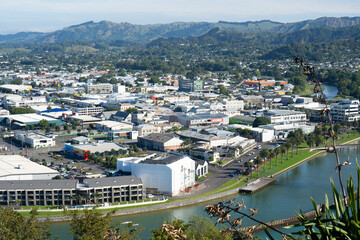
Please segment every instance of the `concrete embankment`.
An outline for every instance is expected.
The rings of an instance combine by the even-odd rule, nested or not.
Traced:
[[[250,194],[252,194],[266,187],[267,186],[272,184],[275,183],[276,179],[275,178],[263,177],[261,178],[259,178],[248,183],[244,186],[239,189],[239,193]]]

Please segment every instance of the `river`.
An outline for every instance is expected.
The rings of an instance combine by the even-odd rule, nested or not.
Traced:
[[[337,96],[338,93],[338,89],[334,86],[327,84],[321,84],[321,85],[324,89],[324,91],[323,91],[326,96],[327,99],[331,99]]]
[[[260,220],[267,222],[273,220],[290,217],[294,215],[300,208],[304,211],[312,210],[312,205],[310,197],[313,197],[318,204],[324,202],[324,196],[326,192],[331,200],[331,191],[330,178],[332,177],[336,183],[338,180],[335,170],[335,158],[334,154],[327,154],[318,156],[287,172],[277,177],[276,183],[268,187],[253,195],[235,195],[222,199],[209,202],[215,203],[221,200],[235,199],[236,200],[244,200],[248,208],[260,208],[256,217]],[[151,230],[159,227],[163,222],[175,219],[189,220],[194,215],[207,216],[204,212],[204,208],[207,203],[201,203],[201,204],[155,212],[119,217],[114,217],[114,222],[120,222],[131,221],[145,228],[141,234],[141,239],[148,239],[151,235]],[[340,152],[341,159],[347,159],[349,155],[352,164],[343,169],[344,179],[351,175],[356,176],[356,168],[355,157],[360,156],[360,151],[356,148],[347,148]],[[70,226],[66,223],[54,223],[49,227],[54,236],[58,235],[62,239],[71,239],[67,234]],[[248,221],[244,221],[245,225],[254,224]]]

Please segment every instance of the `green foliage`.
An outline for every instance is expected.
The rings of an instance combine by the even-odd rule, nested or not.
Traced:
[[[233,239],[232,233],[226,232],[224,226],[221,230],[209,219],[196,216],[193,216],[187,225],[181,220],[175,220],[169,223],[176,230],[181,230],[181,235],[186,236],[187,239],[200,240],[212,239],[213,240],[228,240]],[[152,230],[153,235],[152,240],[169,240],[176,239],[162,226],[158,229]]]
[[[128,108],[126,111],[126,112],[131,113],[137,113],[138,109],[134,107],[130,107],[132,108]]]
[[[78,211],[72,211],[68,213],[72,218],[70,225],[70,231],[73,235],[73,240],[85,240],[112,239],[127,240],[134,239],[138,239],[137,233],[137,229],[133,228],[132,224],[127,225],[125,229],[122,229],[117,226],[111,225],[111,217],[113,213],[109,213],[105,215],[98,211],[94,209],[90,210],[84,210],[83,215]]]
[[[37,213],[36,210],[32,210],[29,218],[26,218],[15,211],[11,209],[5,208],[0,208],[0,219],[1,217],[0,226],[0,239],[6,239],[15,240],[19,239],[26,240],[43,240],[48,239],[52,236],[48,230],[48,225],[43,223],[39,223],[36,217]]]
[[[253,125],[253,127],[257,127],[261,125],[266,125],[271,123],[271,122],[268,118],[264,117],[258,117],[254,120]]]
[[[31,108],[14,107],[13,107],[10,109],[10,113],[13,114],[20,114],[35,113],[35,112],[36,111]]]
[[[9,83],[17,85],[22,85],[22,79],[18,78],[13,80]]]

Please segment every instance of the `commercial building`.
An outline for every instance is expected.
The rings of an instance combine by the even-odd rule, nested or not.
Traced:
[[[60,173],[43,165],[34,162],[24,157],[17,155],[0,155],[0,182],[4,180],[48,180],[53,178]]]
[[[111,142],[96,142],[98,143],[86,144],[74,144],[74,145],[66,143],[64,146],[64,150],[67,154],[81,158],[88,161],[90,153],[94,153],[99,152],[100,154],[106,152],[106,151],[110,152],[112,150],[119,151],[120,149],[124,149],[124,148],[115,143]]]
[[[273,130],[274,130],[275,137],[278,139],[285,139],[289,133],[289,132],[294,131],[298,129],[302,129],[303,133],[306,134],[312,133],[315,129],[315,125],[305,124],[299,124],[291,123],[289,124],[270,124],[262,126],[262,128]]]
[[[229,124],[229,118],[227,115],[223,114],[194,114],[190,115],[181,115],[177,116],[178,122],[187,127],[200,126],[208,126],[225,125]]]
[[[41,120],[47,120],[49,124],[54,124],[58,126],[61,126],[65,124],[62,120],[49,117],[32,113],[30,114],[22,114],[10,115],[5,117],[6,121],[6,122],[9,126],[18,127],[25,127],[31,125],[37,125],[39,124]]]
[[[11,181],[0,181],[0,205],[15,205],[28,206],[43,205],[47,206],[58,205],[70,206],[75,205],[103,203],[109,203],[131,201],[139,201],[143,199],[143,185],[142,180],[133,176],[123,176],[119,177],[114,177],[90,179],[84,179],[82,183],[77,180],[55,180]]]
[[[74,115],[82,116],[86,115],[95,116],[105,111],[103,107],[86,107],[84,108],[73,108],[72,110]]]
[[[330,106],[330,111],[332,118],[333,121],[341,121],[350,122],[359,121],[360,119],[360,107],[359,100],[352,100],[346,99],[339,103],[332,103]]]
[[[171,154],[166,154],[159,156],[155,156],[151,158],[140,161],[119,158],[117,162],[118,170],[124,171],[125,170],[130,170],[132,175],[134,175],[142,180],[146,189],[146,192],[164,194],[173,196],[179,194],[181,191],[185,191],[186,188],[191,187],[195,184],[195,161],[186,156],[182,156]],[[128,162],[125,165],[124,162]]]
[[[87,94],[106,94],[113,93],[113,85],[108,83],[104,83],[102,84],[86,84],[85,86],[85,90]]]
[[[306,115],[306,113],[297,111],[287,110],[265,110],[264,113],[264,117],[266,117],[270,120],[272,124],[285,123],[290,123],[305,124],[307,120]]]
[[[183,141],[181,140],[173,134],[165,134],[153,133],[148,135],[140,136],[138,138],[138,144],[143,147],[145,147],[149,149],[152,149],[162,151],[166,151],[177,150],[183,147],[181,145]]]
[[[138,131],[139,136],[147,135],[149,134],[156,133],[160,133],[161,131],[161,127],[150,124],[143,124],[134,127],[134,130]]]
[[[199,79],[187,79],[181,78],[179,81],[179,91],[192,92],[202,91],[204,88],[204,81]]]
[[[55,139],[54,135],[53,137],[49,137],[38,134],[31,132],[24,132],[18,131],[16,132],[15,133],[15,139],[21,142],[26,146],[33,148],[51,147],[56,145]]]
[[[48,104],[47,100],[45,96],[29,97],[25,97],[18,95],[8,95],[4,97],[3,102],[4,107],[8,109],[14,107],[22,107],[24,108],[33,106],[46,105]]]
[[[132,130],[133,128],[133,124],[129,123],[120,122],[114,121],[102,121],[97,123],[96,124],[96,128],[100,131],[106,132],[110,131],[123,130]]]
[[[2,84],[4,85],[0,85],[0,91],[4,92],[13,93],[20,93],[25,92],[29,93],[32,87],[31,85],[24,85],[6,84]]]

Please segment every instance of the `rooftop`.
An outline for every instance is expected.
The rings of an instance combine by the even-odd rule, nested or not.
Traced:
[[[41,165],[31,161],[28,159],[19,155],[0,155],[0,177],[8,176],[13,175],[19,175],[40,174],[58,174],[58,172],[43,165]]]
[[[75,189],[78,182],[78,180],[16,180],[12,181],[0,181],[0,189],[4,190],[21,189]]]
[[[114,185],[120,186],[121,185],[135,185],[142,184],[142,183],[141,179],[136,177],[137,176],[121,176],[117,177],[114,177],[98,178],[84,179],[83,183],[88,187],[90,188],[103,187],[110,187]]]

